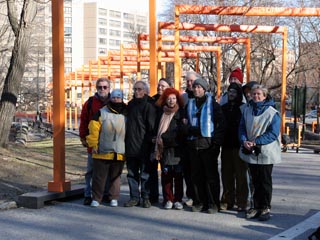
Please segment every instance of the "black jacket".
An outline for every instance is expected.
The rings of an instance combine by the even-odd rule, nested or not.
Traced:
[[[238,135],[239,135],[239,127],[242,114],[241,110],[240,108],[243,103],[242,102],[242,98],[243,96],[241,86],[237,86],[239,85],[235,83],[232,83],[232,87],[231,84],[228,89],[231,87],[236,90],[237,90],[237,98],[233,101],[228,100],[228,102],[221,107],[224,115],[225,121],[225,132],[224,141],[222,145],[223,147],[230,148],[238,148],[240,147],[240,143]]]
[[[163,153],[161,161],[162,165],[162,166],[167,165],[176,165],[180,162],[182,154],[182,146],[184,138],[183,133],[181,128],[182,126],[182,119],[184,115],[183,113],[183,109],[179,109],[174,115],[171,121],[167,130],[161,136],[163,143]]]
[[[145,95],[142,99],[133,98],[128,104],[128,110],[126,130],[125,148],[127,157],[143,157],[148,158],[152,145],[152,138],[154,130],[155,120],[156,115],[154,106],[153,105],[153,101],[151,97]]]

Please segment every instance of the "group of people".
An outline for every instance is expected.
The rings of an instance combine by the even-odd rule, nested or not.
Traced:
[[[110,80],[100,77],[96,83],[97,93],[85,102],[81,113],[80,132],[81,143],[88,149],[85,195],[84,204],[96,207],[103,201],[109,202],[111,206],[118,206],[120,187],[120,176],[126,162],[127,178],[130,191],[130,200],[124,203],[125,207],[141,206],[147,208],[159,201],[158,166],[161,166],[161,183],[164,209],[183,209],[185,204],[189,205],[193,212],[215,213],[221,210],[229,210],[246,211],[246,218],[258,218],[262,221],[268,220],[270,216],[272,189],[272,174],[273,164],[280,162],[280,117],[266,88],[256,83],[251,82],[242,87],[243,75],[239,68],[230,73],[229,80],[230,84],[226,94],[222,96],[220,105],[215,99],[206,80],[198,73],[188,72],[186,76],[186,91],[182,94],[172,86],[168,79],[161,78],[158,83],[156,96],[149,96],[148,84],[143,81],[136,81],[133,87],[134,95],[127,105],[123,101],[123,92],[119,89],[114,89],[110,94]],[[221,150],[221,175],[223,190],[220,198],[219,154]],[[249,210],[247,204],[250,194],[253,200]],[[187,200],[183,203],[184,192]]]

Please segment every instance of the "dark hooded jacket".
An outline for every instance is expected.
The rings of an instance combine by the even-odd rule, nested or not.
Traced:
[[[225,126],[225,132],[224,141],[222,147],[231,148],[239,148],[240,146],[240,142],[238,136],[239,130],[239,126],[242,114],[240,108],[240,107],[243,103],[242,102],[243,95],[241,86],[235,83],[231,83],[229,87],[228,86],[228,90],[232,88],[233,89],[237,90],[237,95],[236,99],[232,101],[228,100],[228,102],[221,107],[223,112],[226,123]]]
[[[148,156],[145,156],[150,153],[152,145],[152,138],[154,130],[155,122],[156,111],[151,97],[146,95],[140,99],[134,98],[128,103],[128,107],[126,135],[125,141],[126,155],[128,157],[140,157],[144,158]]]

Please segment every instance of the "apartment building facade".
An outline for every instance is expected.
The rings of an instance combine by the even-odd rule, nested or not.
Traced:
[[[147,12],[140,12],[129,10],[129,9],[113,5],[105,1],[84,2],[84,5],[84,46],[84,62],[87,62],[98,59],[98,56],[107,55],[109,50],[120,50],[120,45],[134,43],[136,42],[136,33],[140,32],[147,33],[148,31],[148,16]]]

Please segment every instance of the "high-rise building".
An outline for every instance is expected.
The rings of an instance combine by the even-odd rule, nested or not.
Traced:
[[[84,32],[83,36],[84,42],[84,62],[88,62],[90,60],[94,60],[98,59],[98,56],[107,55],[108,50],[120,50],[120,44],[136,43],[137,33],[148,33],[148,16],[147,12],[142,12],[132,11],[127,8],[116,6],[112,6],[111,2],[101,1],[84,2]]]

